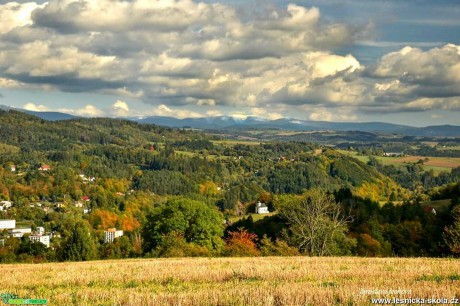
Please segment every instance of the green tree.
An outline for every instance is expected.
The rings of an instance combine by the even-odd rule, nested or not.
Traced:
[[[165,238],[169,235],[173,234],[183,236],[187,243],[191,243],[208,248],[210,250],[217,250],[221,248],[223,244],[221,237],[223,234],[223,225],[222,227],[223,218],[215,208],[212,208],[201,202],[184,198],[174,198],[167,201],[164,205],[157,208],[147,217],[147,221],[143,229],[143,234],[144,243],[143,248],[145,253],[151,252],[165,243]]]
[[[269,239],[266,235],[261,239],[260,243],[260,247],[261,253],[264,256],[296,256],[300,255],[300,254],[297,248],[289,246],[285,241],[278,239],[276,239],[274,243],[270,238]]]
[[[154,250],[151,254],[156,257],[207,257],[212,256],[213,252],[207,248],[193,243],[187,243],[183,236],[176,233],[171,233],[163,236],[163,243]]]
[[[450,226],[446,226],[444,230],[444,234],[443,235],[444,241],[452,253],[458,256],[460,255],[460,205],[456,205],[452,210],[451,214],[452,214],[454,221]]]
[[[335,255],[338,248],[337,244],[344,240],[347,227],[348,218],[342,215],[340,206],[334,201],[333,196],[319,189],[313,189],[301,196],[283,196],[279,198],[280,214],[286,219],[293,237],[293,240],[301,251],[314,256]]]
[[[91,235],[89,225],[85,222],[80,221],[75,224],[70,234],[67,238],[62,246],[61,252],[61,256],[62,260],[69,261],[84,261],[88,260],[95,259],[96,251],[95,244]]]
[[[106,243],[100,246],[100,257],[110,259],[127,258],[131,256],[133,252],[133,247],[131,242],[128,236],[124,236],[113,239],[115,240],[111,243]]]
[[[31,242],[28,237],[25,236],[21,238],[20,246],[19,244],[18,254],[27,254],[31,256],[40,257],[38,256],[45,257],[47,250],[48,252],[47,246],[39,242]]]

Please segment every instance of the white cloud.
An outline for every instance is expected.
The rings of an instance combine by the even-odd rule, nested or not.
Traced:
[[[38,4],[34,2],[25,3],[21,4],[16,2],[10,2],[0,6],[0,35],[8,32],[15,28],[30,25],[32,24],[31,14],[34,10],[44,6]]]
[[[440,109],[450,111],[460,111],[460,99],[456,98],[420,98],[409,102],[403,105],[402,110],[411,110],[420,111],[436,109]]]
[[[206,116],[210,117],[214,117],[221,116],[224,114],[220,111],[216,110],[210,110],[206,112]]]
[[[333,109],[358,108],[364,112],[421,111],[438,109],[457,110],[460,93],[460,47],[452,44],[426,50],[415,47],[433,47],[435,43],[416,43],[384,56],[375,64],[365,68],[353,55],[339,55],[334,53],[335,48],[352,43],[357,38],[362,46],[398,47],[401,43],[369,40],[371,25],[362,28],[324,21],[318,8],[291,4],[281,7],[264,7],[255,13],[241,12],[225,2],[207,3],[189,0],[135,0],[131,1],[111,0],[51,0],[42,5],[32,2],[23,4],[11,3],[0,5],[0,88],[33,88],[74,92],[95,92],[113,95],[122,99],[138,99],[148,104],[161,106],[153,110],[153,114],[180,117],[197,117],[203,114],[222,114],[221,107],[249,110],[243,114],[275,119],[297,107],[314,105],[316,109],[307,116],[315,120],[355,120],[352,114],[341,114]],[[119,100],[106,109],[95,103],[71,112],[85,116],[124,116],[132,112],[126,102]]]
[[[322,110],[318,110],[314,112],[313,112],[309,115],[309,119],[316,121],[332,121],[333,116],[332,115],[330,112],[323,109]]]
[[[396,52],[392,52],[382,57],[380,61],[374,66],[369,68],[366,74],[376,81],[372,93],[374,97],[376,108],[389,108],[385,111],[422,111],[436,109],[459,110],[460,92],[460,46],[448,44],[444,46],[423,51],[420,49],[407,46]]]
[[[105,115],[105,113],[104,112],[93,105],[88,104],[84,107],[80,109],[68,109],[62,108],[57,110],[57,111],[65,113],[72,114],[79,116],[86,117],[101,117]]]
[[[262,118],[273,120],[279,119],[283,117],[284,117],[284,115],[278,112],[270,110],[270,107],[266,107],[268,108],[251,108],[251,115]]]
[[[22,43],[0,49],[0,76],[4,72],[20,81],[31,84],[47,84],[63,91],[96,91],[109,93],[120,92],[143,99],[146,103],[191,104],[213,106],[246,103],[256,106],[255,94],[239,89],[248,79],[242,73],[247,65],[256,66],[260,63],[262,69],[267,70],[271,66],[265,66],[263,59],[269,57],[281,62],[288,56],[331,47],[350,40],[350,28],[340,24],[332,24],[325,26],[319,24],[320,13],[318,9],[289,4],[283,9],[267,10],[266,16],[252,19],[243,18],[232,6],[219,3],[205,4],[190,0],[168,1],[154,1],[136,0],[131,2],[109,0],[63,1],[52,0],[41,6],[36,6],[31,18],[25,24],[9,20],[9,28],[17,30],[12,35]],[[241,102],[244,97],[253,98]]]
[[[24,86],[26,84],[21,84],[21,83],[14,80],[9,79],[0,77],[0,88],[20,88]]]
[[[125,101],[119,100],[117,100],[111,107],[111,108],[109,111],[110,115],[112,116],[119,117],[128,116],[130,110],[128,105]]]
[[[37,105],[33,103],[28,103],[23,106],[23,109],[31,111],[42,112],[51,110],[49,108],[43,105]]]
[[[199,113],[190,110],[182,109],[177,109],[169,107],[165,105],[161,105],[149,113],[149,115],[158,116],[166,116],[180,118],[198,118],[203,117],[203,115]]]
[[[127,88],[126,87],[122,87],[120,88],[112,89],[108,89],[104,88],[98,91],[101,92],[101,93],[111,95],[134,99],[141,99],[144,94],[143,90],[131,91]]]
[[[121,100],[117,100],[113,105],[113,109],[117,109],[122,110],[128,112],[129,110],[128,104],[125,102]]]
[[[403,81],[416,83],[417,82],[428,81],[433,82],[437,81],[460,82],[460,51],[460,47],[453,44],[448,44],[442,47],[431,49],[427,51],[423,51],[420,49],[407,46],[396,52],[389,53],[383,57],[376,66],[372,69],[371,73],[378,77],[400,77]]]
[[[306,109],[310,112],[309,117],[310,120],[319,121],[341,121],[339,122],[348,121],[357,121],[358,118],[353,109],[349,108],[328,109],[326,108],[316,108],[311,110],[308,108]]]
[[[101,79],[106,82],[116,80],[117,76],[113,74],[118,67],[115,56],[99,56],[78,50],[76,47],[68,47],[54,48],[50,42],[35,41],[30,43],[24,44],[17,50],[4,50],[0,51],[0,68],[4,68],[5,73],[12,75],[22,75],[27,74],[31,79],[35,78],[68,75],[78,79]]]

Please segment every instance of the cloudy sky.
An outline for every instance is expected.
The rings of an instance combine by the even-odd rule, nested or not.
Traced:
[[[0,104],[40,111],[58,111],[84,116],[140,116],[155,115],[181,117],[198,117],[223,115],[246,116],[251,115],[272,119],[287,117],[312,120],[341,121],[380,121],[422,126],[433,124],[460,124],[460,2],[456,0],[411,0],[311,0],[307,1],[261,0],[196,1],[183,0],[51,0],[31,2],[23,1],[16,2],[0,1]]]

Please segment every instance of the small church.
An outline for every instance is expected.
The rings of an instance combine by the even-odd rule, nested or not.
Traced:
[[[255,213],[258,214],[265,214],[269,213],[269,212],[268,208],[266,204],[260,202],[260,201],[256,204]]]

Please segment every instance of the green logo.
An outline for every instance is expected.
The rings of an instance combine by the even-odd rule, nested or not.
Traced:
[[[9,293],[4,293],[0,295],[3,302],[4,303],[10,305],[47,305],[47,300],[45,299],[35,299],[23,298],[19,298],[18,295]]]

